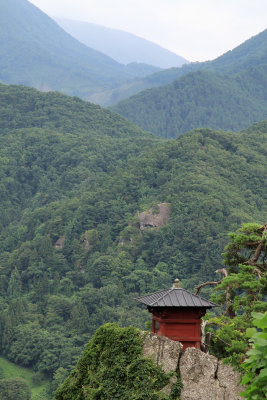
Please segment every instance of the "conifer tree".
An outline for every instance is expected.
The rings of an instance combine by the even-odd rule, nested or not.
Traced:
[[[211,300],[222,306],[222,312],[220,316],[210,318],[203,323],[208,329],[206,337],[206,350],[210,349],[216,355],[237,366],[244,358],[244,353],[248,347],[248,339],[246,335],[246,329],[252,327],[253,312],[265,312],[267,307],[264,297],[267,293],[267,279],[266,275],[267,265],[267,224],[262,226],[254,223],[255,224],[244,224],[237,232],[229,234],[230,241],[225,250],[224,257],[224,263],[227,267],[216,271],[224,276],[221,280],[214,282],[207,282],[198,286],[196,294],[203,287],[207,285],[215,285],[216,287]],[[215,331],[210,327],[215,327]]]

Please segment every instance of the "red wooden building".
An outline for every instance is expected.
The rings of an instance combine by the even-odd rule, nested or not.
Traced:
[[[147,305],[148,311],[152,313],[152,330],[155,334],[165,336],[173,340],[181,342],[184,350],[188,347],[195,347],[200,349],[201,341],[201,331],[200,327],[201,323],[201,319],[205,314],[207,309],[217,306],[217,305],[197,295],[195,295],[182,288],[177,278],[174,284],[171,288],[145,296],[136,299],[140,302]]]

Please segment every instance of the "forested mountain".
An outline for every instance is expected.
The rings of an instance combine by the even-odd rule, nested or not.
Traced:
[[[85,98],[93,92],[111,88],[131,78],[153,72],[156,68],[128,68],[105,55],[84,45],[65,32],[59,25],[27,0],[0,0],[0,81],[7,83],[22,84],[35,87],[43,91],[58,90],[64,93],[79,96]]]
[[[236,74],[224,75],[205,70],[190,73],[168,85],[147,90],[119,103],[112,109],[129,119],[142,128],[164,137],[176,137],[183,132],[199,127],[208,127],[216,129],[237,130],[244,128],[267,117],[267,64],[250,67]]]
[[[32,200],[40,204],[57,199],[66,193],[70,194],[81,182],[94,181],[96,175],[109,172],[115,169],[117,165],[129,158],[139,154],[142,149],[147,149],[156,144],[155,138],[150,134],[146,134],[132,124],[108,110],[103,110],[98,106],[83,101],[76,97],[72,98],[53,92],[47,94],[25,87],[0,85],[0,97],[1,101],[0,116],[0,126],[2,137],[2,166],[4,174],[1,181],[2,204],[0,220],[1,226],[9,222]],[[23,164],[20,163],[17,157],[24,148],[26,152]],[[53,152],[62,154],[53,157]],[[7,172],[7,181],[3,178]]]
[[[212,61],[191,63],[178,68],[173,68],[158,72],[141,79],[131,81],[116,88],[102,93],[96,94],[93,97],[98,103],[106,106],[115,104],[119,101],[127,98],[145,89],[167,84],[191,72],[202,70],[206,70],[226,74],[232,74],[239,73],[253,67],[267,64],[267,30],[266,30],[253,37],[234,49],[226,53]]]
[[[150,41],[127,32],[121,30],[109,28],[91,23],[61,18],[54,18],[62,28],[78,40],[88,46],[110,56],[110,57],[123,64],[138,63],[143,63],[163,68],[179,67],[188,62],[186,59]]]
[[[79,356],[83,347],[98,326],[109,321],[116,321],[123,326],[132,324],[141,328],[150,317],[132,298],[170,286],[174,278],[179,277],[185,288],[192,288],[196,283],[214,277],[214,270],[221,265],[221,253],[226,243],[227,232],[234,230],[243,222],[254,221],[264,223],[267,218],[266,192],[267,120],[240,133],[230,133],[205,129],[199,129],[180,136],[177,140],[162,140],[143,132],[116,114],[80,100],[55,93],[41,93],[24,87],[0,85],[0,172],[1,176],[0,287],[0,335],[2,354],[11,361],[47,374],[53,382],[53,389],[66,376]]]

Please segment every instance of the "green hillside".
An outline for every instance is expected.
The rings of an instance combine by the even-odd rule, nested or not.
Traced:
[[[205,70],[223,74],[233,74],[238,72],[245,71],[249,68],[267,64],[267,30],[264,31],[246,41],[234,49],[211,61],[203,62],[197,62],[184,65],[179,68],[171,68],[153,74],[141,79],[133,80],[113,89],[106,90],[102,93],[95,94],[91,97],[100,103],[105,106],[113,105],[124,99],[128,98],[146,89],[168,84],[191,72]]]
[[[145,321],[150,319],[149,314],[132,299],[136,296],[169,287],[175,277],[180,277],[185,288],[191,288],[201,281],[215,277],[213,272],[221,265],[221,253],[227,241],[227,233],[238,228],[244,222],[256,221],[263,224],[267,219],[266,190],[267,120],[240,133],[230,133],[208,129],[199,129],[180,136],[177,140],[163,140],[146,133],[112,112],[74,98],[54,93],[45,94],[23,87],[0,85],[0,172],[1,176],[0,285],[0,336],[2,356],[21,366],[33,368],[49,377],[54,388],[63,381],[77,361],[85,344],[99,326],[107,322],[117,322],[122,326],[144,327]],[[162,203],[170,213],[159,225],[145,222],[147,216],[154,218],[160,217]]]
[[[267,64],[249,68],[233,75],[223,75],[208,71],[199,71],[190,73],[168,85],[147,90],[119,103],[111,108],[132,121],[143,129],[148,130],[160,136],[167,137],[176,137],[181,133],[199,127],[208,127],[216,129],[237,130],[244,128],[267,117]]]
[[[178,399],[179,383],[175,385],[170,396],[165,393],[163,389],[167,386],[170,380],[170,376],[176,377],[175,373],[168,374],[164,372],[162,368],[143,356],[143,342],[138,329],[132,327],[120,328],[114,324],[107,324],[98,330],[92,339],[88,344],[85,351],[74,370],[64,383],[57,391],[55,397],[56,400],[68,400],[88,398],[101,400],[105,399],[154,400],[165,400]]]
[[[1,169],[2,173],[1,186],[1,201],[0,224],[6,225],[20,211],[32,201],[40,205],[58,199],[67,193],[69,197],[75,193],[80,184],[89,185],[95,181],[95,177],[113,171],[117,166],[128,158],[138,155],[141,151],[149,148],[157,143],[151,134],[146,134],[132,124],[108,110],[103,110],[98,106],[83,101],[78,98],[72,98],[56,93],[45,94],[29,88],[16,86],[0,85],[0,89]]]
[[[26,388],[26,392],[30,393],[30,400],[48,400],[49,385],[49,381],[41,374],[37,373],[30,369],[21,367],[14,364],[8,361],[2,357],[0,357],[0,371],[1,375],[0,382],[0,398],[4,400],[13,400],[16,395],[16,399],[24,399],[23,395],[23,390],[19,390],[15,392],[16,385]],[[8,392],[9,396],[3,397],[3,392],[9,388]]]
[[[0,79],[3,83],[22,84],[34,87],[44,91],[57,90],[67,94],[80,96],[84,98],[96,91],[111,88],[135,76],[141,76],[141,68],[136,74],[134,68],[131,70],[122,65],[105,55],[84,45],[65,32],[59,25],[27,0],[0,0]]]
[[[239,72],[242,70],[246,70],[247,68],[267,63],[267,29],[263,31],[247,40],[242,44],[211,61],[201,62],[197,62],[185,65],[180,68],[174,68],[162,71],[144,79],[148,82],[153,83],[153,85],[163,85],[177,79],[182,76],[190,72],[204,69],[219,73],[232,73]]]

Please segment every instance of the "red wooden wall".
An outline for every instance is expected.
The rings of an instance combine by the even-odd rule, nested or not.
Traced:
[[[205,314],[205,310],[199,310],[195,309],[191,310],[170,310],[166,309],[161,311],[157,311],[153,310],[152,328],[152,332],[169,338],[173,340],[181,342],[183,345],[183,351],[188,347],[195,347],[200,349],[201,339],[201,329],[200,331],[201,317]]]

